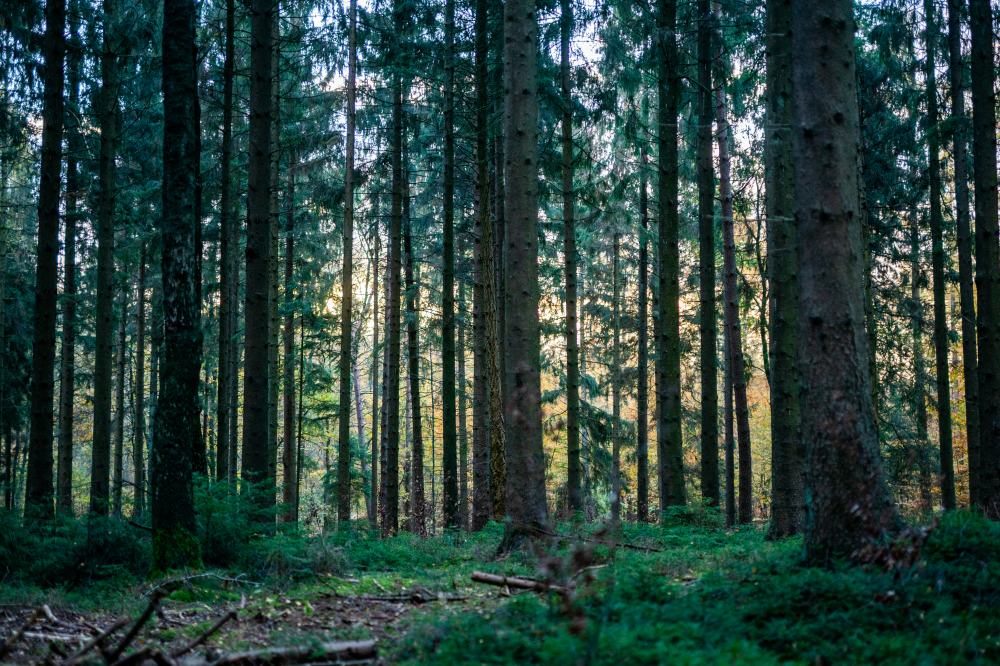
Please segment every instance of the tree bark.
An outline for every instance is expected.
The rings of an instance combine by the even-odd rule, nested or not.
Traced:
[[[657,0],[658,56],[657,92],[659,109],[658,126],[658,270],[658,312],[660,323],[656,338],[657,439],[661,514],[670,506],[684,505],[685,501],[680,390],[680,379],[678,196],[678,138],[677,133],[679,86],[680,82],[677,45],[677,0]]]
[[[201,354],[200,312],[195,281],[195,166],[197,155],[195,8],[193,0],[164,0],[163,43],[163,74],[162,83],[164,108],[162,212],[161,220],[163,317],[164,323],[163,354],[151,466],[153,550],[153,568],[160,571],[198,565],[199,559],[193,493],[192,442],[198,437],[199,419],[198,391]]]
[[[354,178],[356,103],[357,31],[357,0],[351,0],[349,12],[349,54],[348,58],[346,152],[343,231],[343,264],[341,290],[341,331],[339,368],[338,467],[338,522],[344,527],[348,527],[350,518],[350,473],[351,461],[350,438],[350,410],[353,309],[353,243],[354,221]]]
[[[612,522],[618,525],[621,521],[622,490],[621,445],[621,366],[622,362],[621,345],[621,321],[620,304],[622,297],[622,284],[620,262],[620,235],[617,229],[613,232],[612,283],[612,326],[613,330],[611,375],[612,405]]]
[[[697,0],[697,32],[698,83],[697,176],[699,235],[699,274],[700,296],[699,320],[701,396],[701,428],[700,437],[701,459],[701,491],[703,499],[709,506],[717,506],[719,501],[718,442],[718,411],[716,289],[716,251],[714,221],[715,189],[713,155],[713,102],[712,98],[713,16],[709,0]]]
[[[799,307],[802,436],[806,444],[806,558],[813,563],[826,563],[835,557],[848,556],[859,547],[897,527],[898,519],[882,477],[872,403],[864,304],[857,151],[859,136],[856,88],[853,4],[848,0],[798,0],[792,10],[793,85],[796,92],[793,139],[800,286]]]
[[[288,178],[284,272],[284,287],[285,309],[283,336],[283,456],[282,461],[283,477],[282,484],[285,522],[293,523],[298,521],[297,508],[297,470],[299,462],[297,456],[295,418],[296,414],[295,391],[295,278],[294,273],[295,257],[295,178],[296,160],[293,156],[288,168]]]
[[[236,380],[236,365],[233,361],[237,320],[238,279],[237,254],[239,241],[232,201],[233,105],[233,90],[235,59],[235,0],[226,0],[223,82],[222,128],[220,168],[220,265],[218,381],[217,414],[217,447],[216,478],[221,481],[234,479],[235,471],[230,465],[230,444],[236,425],[236,404],[231,400],[233,384]]]
[[[947,511],[956,507],[952,443],[952,425],[950,396],[948,323],[946,317],[943,232],[941,193],[940,140],[935,58],[936,42],[939,38],[935,5],[933,0],[925,0],[925,79],[927,102],[927,131],[930,196],[930,227],[932,242],[932,279],[934,306],[934,329],[936,400],[938,416],[938,434],[940,454],[940,477],[942,504]]]
[[[126,342],[126,319],[127,301],[123,291],[120,301],[116,351],[115,356],[116,373],[115,384],[115,411],[114,428],[112,484],[112,514],[121,516],[122,504],[123,468],[125,414]]]
[[[504,73],[505,107],[504,127],[505,237],[505,342],[506,385],[504,414],[506,427],[505,458],[506,513],[509,518],[503,548],[515,547],[533,530],[546,528],[548,519],[541,423],[540,358],[538,259],[538,181],[537,146],[538,124],[537,75],[537,22],[534,0],[507,0],[504,7]]]
[[[146,246],[144,242],[140,249],[138,278],[137,283],[136,352],[134,390],[135,400],[133,422],[133,438],[134,488],[133,517],[139,517],[145,513],[146,486],[145,439],[145,319],[146,299]]]
[[[975,204],[976,291],[978,299],[978,381],[980,441],[976,477],[976,504],[991,518],[1000,520],[1000,250],[998,246],[998,205],[997,178],[996,95],[994,84],[993,16],[989,0],[970,0],[970,17],[972,44],[971,60],[972,70],[973,143]]]
[[[461,529],[469,529],[468,447],[467,424],[466,334],[465,317],[459,315],[457,323],[457,362],[458,366],[457,385],[458,411],[458,485],[459,489],[458,508],[458,524]],[[458,307],[461,313],[466,301],[465,292],[465,280],[459,282]]]
[[[798,283],[796,249],[794,166],[792,151],[793,94],[792,89],[791,0],[768,0],[766,12],[766,67],[765,170],[767,237],[767,263],[770,303],[770,377],[772,469],[771,520],[768,531],[768,538],[781,538],[798,533],[803,528],[804,512],[803,481],[803,443],[801,438],[797,362],[798,333],[797,328]]]
[[[73,515],[72,483],[74,419],[77,276],[76,246],[77,242],[77,226],[80,216],[79,206],[81,185],[78,163],[84,148],[78,120],[81,116],[80,93],[82,46],[79,36],[79,7],[75,5],[70,18],[70,42],[67,53],[70,112],[66,114],[67,153],[66,158],[66,191],[64,225],[64,265],[62,311],[62,336],[60,354],[60,374],[56,501],[58,511],[64,515]]]
[[[736,523],[736,493],[735,460],[734,407],[733,392],[733,369],[732,356],[730,352],[730,339],[728,335],[723,335],[724,383],[724,446],[725,468],[725,523],[727,527],[733,527]]]
[[[964,4],[963,0],[949,0],[948,27],[950,94],[951,100],[950,116],[952,131],[954,188],[959,266],[960,301],[962,329],[962,359],[966,414],[966,434],[968,457],[970,504],[977,503],[980,440],[975,298],[973,279],[972,236],[970,228],[970,209],[968,185],[967,139],[968,123],[965,110],[961,16]]]
[[[257,509],[256,522],[266,525],[271,519],[268,509],[273,506],[274,495],[264,492],[269,472],[269,410],[270,380],[268,354],[269,338],[268,334],[272,220],[270,206],[273,79],[272,58],[273,45],[272,24],[275,9],[273,0],[254,0],[250,6],[251,28],[250,152],[248,166],[245,326],[245,347],[242,474],[245,492],[252,498]]]
[[[403,162],[404,172],[403,189],[404,193],[403,206],[403,241],[405,257],[405,288],[407,343],[408,382],[412,429],[412,459],[410,491],[410,531],[422,536],[427,534],[424,483],[424,462],[422,409],[420,393],[419,346],[419,285],[415,277],[415,264],[412,234],[413,224],[410,211],[409,164],[407,140],[404,134]]]
[[[641,227],[639,245],[638,306],[638,342],[637,419],[637,441],[636,448],[637,470],[637,518],[641,523],[649,520],[648,491],[648,413],[649,409],[648,388],[648,325],[649,313],[648,290],[648,242],[647,238],[649,221],[648,208],[647,175],[647,153],[644,145],[640,152],[640,183],[639,202]]]
[[[108,515],[110,492],[112,428],[111,430],[112,396],[113,343],[115,334],[113,294],[114,256],[114,234],[118,105],[117,26],[117,0],[103,0],[104,31],[101,60],[102,82],[100,96],[99,122],[100,126],[99,185],[97,220],[97,268],[94,385],[94,415],[90,494],[90,514]]]
[[[915,209],[910,212],[910,298],[909,302],[914,383],[911,398],[914,417],[914,436],[909,448],[910,460],[916,468],[921,511],[929,512],[932,508],[930,468],[929,459],[928,420],[925,389],[926,375],[923,342],[923,306],[920,294],[921,275],[920,260],[919,219]]]

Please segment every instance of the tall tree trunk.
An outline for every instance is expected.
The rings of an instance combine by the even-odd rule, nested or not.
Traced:
[[[455,335],[455,275],[454,208],[455,135],[454,126],[455,36],[455,0],[445,0],[445,55],[444,128],[443,219],[442,276],[442,420],[443,478],[443,511],[444,525],[449,528],[460,527],[457,457],[456,422]]]
[[[648,291],[648,229],[647,156],[646,149],[644,145],[640,152],[640,184],[639,201],[641,226],[639,244],[638,307],[638,351],[637,410],[637,441],[636,448],[637,470],[637,519],[643,522],[649,520],[648,493],[648,413],[649,409],[648,390],[648,324],[649,314]]]
[[[965,111],[961,16],[964,5],[964,0],[948,0],[949,71],[951,105],[950,118],[952,130],[954,189],[956,216],[962,337],[962,361],[966,411],[966,435],[968,454],[970,504],[977,505],[980,436],[975,299],[973,280],[972,237],[970,226],[970,209],[968,185],[967,144],[968,121]]]
[[[486,229],[491,223],[488,138],[489,127],[488,110],[488,0],[476,0],[475,16],[476,158],[476,225],[474,256],[475,278],[473,297],[474,394],[473,399],[473,492],[471,530],[477,531],[483,528],[492,514],[492,496],[490,490],[490,450],[488,428],[490,402],[488,398],[487,380],[485,302],[486,284],[492,277],[487,275],[485,264]]]
[[[111,465],[112,356],[115,330],[114,323],[113,285],[114,267],[114,233],[118,105],[117,28],[117,0],[103,0],[104,30],[101,60],[102,82],[100,97],[99,122],[100,126],[99,187],[97,218],[97,268],[94,385],[94,414],[90,495],[90,513],[98,515],[107,515],[109,509]]]
[[[994,519],[1000,519],[1000,263],[997,179],[996,94],[994,84],[993,16],[989,0],[970,0],[970,17],[972,44],[971,59],[972,72],[971,83],[973,115],[973,141],[975,204],[976,290],[978,301],[978,382],[980,439],[976,480],[976,504]]]
[[[64,226],[64,266],[62,308],[62,333],[60,359],[59,415],[56,490],[57,509],[64,515],[73,515],[72,481],[75,378],[75,341],[76,337],[77,273],[76,249],[81,181],[77,165],[84,148],[78,120],[81,116],[79,92],[81,75],[82,45],[79,36],[79,6],[75,3],[70,18],[70,42],[67,53],[70,112],[66,114],[67,153],[66,158],[66,192]]]
[[[269,505],[273,505],[276,498],[276,490],[278,455],[279,350],[280,338],[280,318],[278,310],[279,294],[279,195],[281,152],[280,134],[281,130],[280,110],[281,90],[280,60],[281,56],[280,27],[280,0],[275,0],[271,23],[272,39],[272,101],[271,146],[270,159],[271,163],[270,180],[270,250],[268,266],[268,368],[269,382],[268,405],[267,464],[266,489]]]
[[[467,388],[466,371],[466,335],[465,316],[459,315],[457,323],[457,356],[458,440],[458,526],[462,529],[469,529],[468,447],[467,424],[467,403],[466,392]],[[466,299],[465,294],[465,280],[459,282],[458,304],[459,312],[463,310]]]
[[[724,378],[724,446],[725,468],[725,523],[727,527],[733,527],[736,523],[736,494],[735,461],[734,407],[733,392],[733,364],[730,349],[730,339],[728,335],[723,335],[723,346]]]
[[[799,0],[792,7],[793,88],[796,92],[793,137],[800,288],[799,307],[802,436],[806,444],[806,558],[814,564],[850,554],[873,537],[895,528],[899,521],[882,477],[871,395],[868,343],[865,326],[857,151],[859,136],[855,64],[853,3],[848,0]]]
[[[656,345],[657,439],[661,514],[669,507],[685,503],[680,392],[679,276],[678,213],[678,142],[677,129],[680,74],[678,69],[676,0],[657,0],[658,54],[658,73],[657,90],[659,110],[658,125],[658,154],[659,162],[658,185],[658,314],[660,322]]]
[[[409,166],[407,139],[404,133],[403,144],[404,191],[403,208],[403,241],[405,257],[405,289],[407,341],[407,355],[412,431],[412,459],[410,493],[410,530],[419,535],[426,535],[426,524],[424,486],[424,461],[422,408],[420,394],[419,347],[419,285],[415,277],[415,261],[413,248],[412,219],[410,211]]]
[[[402,70],[404,63],[402,39],[405,23],[405,3],[401,0],[393,0],[393,18],[395,41],[393,45],[391,138],[390,147],[392,166],[392,184],[390,230],[388,320],[389,324],[388,347],[386,354],[387,375],[384,403],[386,414],[386,428],[385,465],[382,476],[385,493],[383,508],[382,535],[396,534],[399,524],[399,440],[400,436],[399,411],[400,357],[401,237],[403,194],[403,166],[402,147],[403,125],[403,97]]]
[[[354,171],[355,147],[357,40],[357,0],[350,1],[349,49],[347,91],[347,113],[345,183],[343,231],[343,263],[341,293],[341,325],[339,366],[338,469],[338,521],[341,526],[348,527],[350,518],[350,477],[351,461],[350,438],[350,409],[353,311],[353,243],[354,221]]]
[[[43,75],[44,84],[40,178],[38,201],[38,229],[36,254],[35,305],[33,324],[30,408],[30,432],[25,502],[28,519],[47,520],[53,515],[53,413],[56,315],[57,311],[57,275],[59,211],[62,164],[62,140],[64,121],[64,59],[66,47],[65,30],[66,9],[64,0],[47,0],[45,10],[45,33],[42,50],[44,62]]]
[[[112,514],[121,516],[124,457],[125,399],[126,357],[126,321],[127,301],[124,290],[120,299],[118,330],[118,336],[115,357],[116,372],[115,383],[115,413],[114,428],[112,484]]]
[[[909,302],[914,383],[912,397],[912,405],[914,412],[914,436],[910,448],[910,459],[916,468],[921,510],[926,513],[932,509],[931,482],[928,456],[929,452],[928,427],[925,387],[926,377],[923,342],[923,306],[920,294],[921,273],[920,260],[919,219],[915,209],[910,212],[910,298]]]
[[[768,532],[769,538],[780,538],[801,532],[804,516],[803,479],[803,443],[801,439],[797,361],[798,332],[797,327],[797,279],[794,171],[791,139],[793,95],[792,91],[791,0],[769,0],[766,9],[766,72],[765,169],[767,236],[767,262],[770,304],[770,378],[772,465],[771,519]]]
[[[294,154],[289,164],[288,177],[284,271],[284,287],[285,311],[283,335],[283,455],[282,459],[284,518],[285,522],[297,522],[297,470],[298,466],[295,430],[295,351],[294,347],[295,331],[295,288],[294,273],[295,251],[295,171],[297,164]]]
[[[133,516],[138,517],[145,513],[146,474],[145,463],[145,337],[146,284],[146,246],[144,242],[140,247],[139,270],[137,286],[136,352],[134,390],[135,400],[133,422],[133,437],[134,489]]]
[[[153,568],[160,571],[197,565],[199,561],[193,494],[191,442],[198,436],[199,407],[198,390],[201,355],[200,311],[194,282],[196,261],[194,205],[197,119],[196,115],[195,6],[193,0],[164,0],[163,41],[163,94],[164,116],[162,210],[161,225],[164,338],[163,355],[151,467],[153,550]]]
[[[697,37],[698,83],[697,177],[699,233],[699,274],[700,296],[699,319],[701,393],[701,490],[704,501],[711,506],[719,505],[718,442],[718,413],[716,284],[714,216],[715,192],[713,153],[712,47],[713,17],[709,0],[698,0],[697,8],[698,32]]]
[[[537,23],[534,0],[507,0],[504,7],[504,85],[505,91],[504,148],[505,216],[507,228],[505,235],[505,361],[506,365],[505,420],[506,427],[505,458],[506,513],[509,518],[503,548],[514,547],[533,531],[546,528],[548,521],[541,419],[539,302],[537,217],[538,211],[537,135],[538,131],[537,69]]]
[[[195,124],[194,145],[195,158],[194,163],[195,172],[194,203],[193,207],[195,224],[194,233],[194,246],[195,256],[194,271],[195,305],[199,312],[199,319],[203,300],[203,280],[202,270],[203,248],[203,236],[202,232],[204,179],[201,165],[202,145],[201,120],[201,106],[197,67],[197,51],[196,60],[194,111]],[[209,380],[209,369],[205,367],[204,382],[197,388],[200,396],[205,388],[203,419],[203,427],[197,431],[198,435],[192,442],[193,451],[192,462],[193,473],[208,477],[208,462],[207,447],[208,433],[207,429],[210,398],[208,394]],[[196,9],[195,20],[197,33],[198,15]],[[199,359],[203,350],[199,349]]]
[[[621,350],[621,325],[620,304],[622,297],[622,284],[620,262],[620,234],[616,229],[613,233],[612,284],[612,325],[613,329],[611,379],[612,399],[612,522],[618,524],[621,520],[622,489],[621,444],[621,365],[623,361]]]
[[[243,475],[245,490],[253,499],[258,511],[254,519],[263,525],[270,521],[269,507],[273,506],[274,495],[265,491],[269,470],[269,410],[270,380],[268,356],[269,329],[269,305],[272,219],[270,207],[273,79],[272,58],[273,45],[272,24],[275,9],[273,0],[254,0],[250,6],[251,28],[250,151],[248,169],[246,271],[244,400],[243,415]]]
[[[231,431],[235,429],[236,412],[235,403],[231,402],[231,385],[236,381],[233,361],[235,342],[236,314],[238,293],[236,257],[239,241],[232,201],[233,88],[235,60],[235,0],[226,0],[223,82],[222,127],[220,177],[220,265],[218,381],[217,414],[217,451],[216,476],[219,481],[233,479],[235,472],[230,466],[230,449]]]
[[[927,124],[928,160],[930,188],[930,226],[932,241],[932,278],[934,305],[934,331],[935,367],[941,475],[940,479],[942,502],[946,510],[955,508],[955,490],[952,448],[952,426],[950,396],[948,324],[946,318],[943,233],[941,192],[940,144],[935,55],[936,43],[939,38],[934,0],[924,0],[926,61],[925,78],[927,105]]]
[[[352,378],[356,415],[357,440],[362,447],[365,441],[364,420],[360,381],[360,373],[356,354],[352,361]],[[359,456],[362,476],[363,480],[368,478],[368,465],[366,457],[363,453]],[[371,512],[371,494],[369,490],[364,493],[364,498],[367,517]]]
[[[736,425],[739,478],[739,522],[744,524],[752,521],[752,463],[745,365],[740,320],[733,211],[733,197],[731,179],[731,162],[729,140],[729,128],[723,67],[723,53],[720,40],[717,46],[716,107],[717,139],[719,156],[719,185],[723,234],[725,318],[725,334],[729,336]],[[714,2],[714,8],[717,20],[721,23],[722,18],[720,2]]]
[[[371,481],[370,499],[368,518],[372,529],[377,529],[378,501],[379,494],[378,471],[380,458],[379,451],[379,428],[380,422],[378,370],[380,364],[381,350],[379,340],[380,325],[379,310],[379,296],[380,234],[378,218],[378,209],[376,205],[374,218],[373,301],[372,331],[373,341],[372,345],[370,387],[372,398]]]
[[[577,338],[577,250],[576,246],[573,138],[573,104],[571,88],[572,77],[570,59],[570,51],[574,20],[571,0],[561,0],[560,41],[560,71],[562,118],[562,161],[561,165],[562,187],[564,271],[565,281],[566,401],[567,405],[566,426],[567,450],[567,495],[569,513],[575,514],[583,510],[580,467],[579,384],[579,354]]]

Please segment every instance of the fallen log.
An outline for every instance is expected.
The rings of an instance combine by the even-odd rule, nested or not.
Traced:
[[[354,662],[373,660],[377,657],[376,641],[372,640],[358,641],[338,642],[282,648],[272,648],[227,654],[211,662],[212,666],[236,666],[254,664],[302,664],[333,661]]]
[[[534,579],[492,574],[476,571],[471,574],[471,579],[476,582],[507,588],[530,590],[538,592],[547,592],[552,591],[561,594],[567,594],[567,588]]]

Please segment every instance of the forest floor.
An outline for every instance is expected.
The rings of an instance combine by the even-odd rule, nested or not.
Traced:
[[[760,525],[728,531],[716,525],[713,516],[683,515],[670,526],[626,525],[620,535],[610,535],[599,525],[560,525],[560,537],[535,550],[497,558],[501,527],[494,524],[477,535],[459,534],[420,539],[407,534],[384,541],[361,534],[306,538],[276,535],[259,541],[243,564],[148,581],[117,564],[89,570],[80,580],[31,582],[13,570],[11,543],[0,538],[0,631],[0,640],[24,630],[0,661],[55,664],[116,622],[128,621],[103,647],[112,652],[154,598],[163,597],[123,656],[151,650],[168,655],[203,637],[205,641],[189,652],[208,664],[224,655],[277,647],[314,649],[334,641],[375,641],[379,663],[615,664],[650,663],[998,663],[1000,649],[1000,527],[967,513],[956,513],[888,548],[869,553],[870,564],[822,569],[801,566],[801,541],[768,542]],[[539,590],[518,590],[516,581],[498,586],[473,581],[473,572],[530,578]],[[110,661],[93,650],[86,656],[98,663]],[[227,620],[215,634],[205,635],[221,617]]]

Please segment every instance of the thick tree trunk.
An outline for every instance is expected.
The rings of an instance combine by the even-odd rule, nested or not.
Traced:
[[[932,509],[930,464],[929,459],[928,420],[925,388],[926,376],[923,341],[923,305],[920,294],[921,276],[920,259],[919,220],[915,209],[910,212],[910,296],[909,302],[914,383],[911,397],[914,422],[914,436],[909,447],[910,459],[917,472],[917,480],[920,497],[920,511],[927,512]]]
[[[580,464],[579,387],[580,382],[579,355],[577,336],[577,250],[576,246],[573,139],[573,122],[572,77],[570,61],[570,47],[574,22],[571,0],[561,0],[560,42],[561,46],[560,74],[562,115],[562,191],[565,291],[566,396],[567,412],[566,418],[567,456],[567,496],[569,513],[574,514],[583,510]]]
[[[859,136],[855,70],[853,4],[848,0],[798,0],[792,10],[793,85],[796,92],[793,141],[795,163],[797,244],[800,282],[799,307],[802,436],[806,444],[806,558],[813,563],[825,563],[838,556],[847,556],[872,539],[896,528],[898,519],[882,477],[871,395],[868,343],[865,327],[857,151]]]
[[[978,381],[980,441],[976,474],[976,504],[992,518],[1000,520],[1000,249],[998,245],[997,141],[996,132],[996,95],[994,84],[993,16],[989,0],[970,0],[973,127],[973,141],[975,205],[976,289],[978,300]]]
[[[238,292],[237,261],[236,257],[239,241],[232,201],[233,92],[235,51],[235,0],[226,0],[223,88],[220,192],[220,265],[218,381],[217,412],[217,449],[216,478],[221,481],[234,478],[235,470],[230,467],[230,449],[231,433],[236,429],[236,404],[231,401],[232,385],[236,380],[233,359],[235,352],[236,317]]]
[[[725,82],[721,72],[723,52],[719,49],[716,63],[719,68],[715,89],[717,134],[719,157],[719,185],[723,234],[725,318],[725,333],[730,339],[730,350],[735,412],[739,477],[739,523],[750,523],[753,516],[752,465],[746,376],[739,308],[734,225],[728,114],[726,102]],[[716,19],[721,21],[721,5],[715,2]]]
[[[980,441],[975,298],[973,279],[972,238],[970,227],[970,207],[968,186],[967,143],[968,120],[965,111],[961,17],[964,7],[964,0],[948,0],[948,21],[949,71],[951,105],[950,118],[952,130],[954,188],[958,251],[962,341],[962,359],[966,414],[966,435],[968,455],[970,504],[975,505],[978,490],[979,452]]]
[[[733,392],[733,365],[730,350],[730,339],[728,335],[723,335],[724,383],[724,407],[723,411],[724,423],[725,492],[725,523],[727,527],[733,527],[736,523],[736,493],[735,460],[734,407]]]
[[[379,396],[379,383],[378,370],[380,365],[381,351],[379,339],[380,326],[379,289],[380,245],[381,239],[378,218],[378,209],[376,205],[374,220],[373,242],[374,246],[373,273],[373,302],[372,331],[373,341],[372,345],[370,387],[372,398],[371,476],[370,498],[368,517],[370,525],[373,530],[377,528],[379,488],[379,476],[378,472],[380,459],[379,448],[380,419]]]
[[[201,355],[200,311],[194,279],[196,263],[194,201],[197,121],[196,117],[195,6],[193,0],[164,0],[163,59],[164,146],[161,233],[164,337],[159,396],[151,464],[153,551],[153,567],[160,571],[197,565],[199,558],[193,495],[191,442],[197,438],[199,417],[198,390]]]
[[[138,517],[145,513],[146,488],[145,447],[145,322],[146,296],[146,247],[144,243],[140,249],[138,282],[137,280],[136,340],[134,391],[135,400],[133,416],[133,466],[134,486],[133,516]]]
[[[114,232],[118,106],[117,25],[117,0],[103,0],[104,30],[101,60],[102,82],[100,97],[99,122],[100,126],[99,187],[97,218],[97,268],[94,385],[94,415],[90,494],[90,513],[105,516],[109,511],[111,464],[111,441],[113,345],[115,332],[113,295],[114,255]]]
[[[640,152],[640,184],[639,201],[641,226],[639,244],[638,307],[638,337],[637,420],[637,440],[636,449],[637,471],[637,519],[642,522],[649,520],[648,481],[648,413],[649,409],[648,388],[648,321],[649,317],[648,286],[648,244],[647,237],[649,220],[648,209],[647,178],[647,155],[645,145]]]
[[[295,523],[299,520],[296,512],[298,467],[295,421],[296,412],[295,393],[295,350],[294,346],[295,330],[295,283],[294,276],[295,254],[295,174],[296,162],[294,155],[289,165],[288,178],[284,272],[284,286],[285,312],[283,334],[283,452],[282,465],[283,475],[282,484],[285,522]]]
[[[467,410],[466,347],[466,335],[465,316],[459,315],[457,322],[457,358],[458,438],[458,526],[462,529],[469,529],[468,443],[467,422]],[[465,280],[459,282],[458,305],[459,312],[462,312],[466,301],[465,292]]]
[[[64,60],[66,45],[65,32],[66,0],[47,0],[45,10],[46,26],[42,52],[44,61],[43,78],[44,84],[40,178],[38,201],[38,229],[36,254],[35,307],[33,324],[30,408],[30,432],[25,503],[29,520],[46,520],[53,515],[53,414],[56,315],[57,311],[57,275],[59,211],[62,164],[62,140],[64,121]]]
[[[538,181],[537,146],[538,124],[537,75],[537,22],[533,0],[507,0],[504,9],[504,86],[505,90],[504,147],[505,217],[507,227],[505,237],[505,363],[506,385],[504,414],[506,427],[505,458],[506,513],[509,519],[503,547],[513,547],[534,530],[547,528],[548,519],[541,423],[539,300],[538,267]]]
[[[76,251],[81,181],[78,164],[84,148],[78,120],[81,116],[79,93],[81,76],[82,44],[79,37],[79,7],[75,3],[70,18],[70,42],[67,53],[70,113],[66,114],[67,153],[66,158],[66,192],[64,225],[64,264],[62,310],[62,334],[60,354],[60,372],[58,441],[57,458],[56,497],[57,510],[64,515],[73,515],[72,481],[74,420],[77,277]]]
[[[943,230],[941,194],[940,140],[935,58],[936,42],[939,38],[934,0],[924,0],[926,57],[925,78],[927,105],[927,131],[930,196],[930,227],[932,242],[932,280],[934,304],[934,329],[936,400],[938,416],[938,434],[940,453],[940,478],[942,503],[946,510],[955,508],[955,486],[952,447],[952,425],[950,395],[948,326],[946,317]]]
[[[451,528],[460,527],[456,434],[455,321],[454,184],[455,158],[454,101],[455,61],[455,0],[445,0],[445,51],[444,132],[443,214],[442,281],[442,419],[443,477],[443,512],[445,526]]]
[[[272,218],[270,209],[272,118],[273,91],[272,86],[272,25],[275,9],[273,0],[254,0],[250,6],[251,22],[251,72],[247,214],[244,399],[243,416],[243,466],[244,492],[250,495],[259,511],[254,520],[262,524],[270,523],[274,494],[265,492],[269,471],[269,401],[271,377],[269,373],[269,306]]]
[[[685,504],[680,389],[679,277],[678,208],[678,137],[677,133],[679,86],[680,81],[676,32],[677,26],[677,4],[675,0],[657,0],[658,54],[658,71],[657,92],[659,109],[658,124],[658,269],[658,317],[660,321],[656,345],[657,440],[661,514],[669,507]]]
[[[803,485],[803,443],[801,439],[797,361],[798,332],[797,327],[797,279],[794,171],[791,140],[793,95],[792,90],[791,0],[769,0],[767,4],[766,27],[767,106],[765,124],[765,169],[770,327],[770,376],[772,468],[771,519],[768,534],[769,538],[780,538],[798,533],[803,528],[804,510]]]
[[[270,215],[270,251],[267,269],[268,277],[268,365],[269,387],[268,395],[267,470],[265,489],[269,505],[273,506],[276,496],[278,456],[279,368],[280,321],[278,309],[279,297],[279,194],[281,154],[281,122],[280,118],[281,82],[280,0],[273,0],[274,7],[271,18],[272,48],[271,52],[273,77],[271,81],[272,109],[270,162],[271,162],[269,197]]]
[[[697,91],[698,102],[697,169],[699,236],[699,274],[700,296],[699,319],[701,396],[701,428],[700,437],[701,459],[701,491],[704,501],[711,506],[719,505],[718,436],[718,415],[716,281],[716,251],[714,221],[715,189],[712,139],[713,141],[712,58],[713,17],[709,0],[698,0],[697,9],[698,32],[697,37],[698,78]]]
[[[346,157],[343,232],[343,264],[341,290],[341,325],[339,371],[338,460],[338,521],[341,526],[348,527],[350,518],[350,475],[351,461],[350,438],[350,410],[353,308],[353,243],[354,221],[354,177],[356,104],[357,30],[357,0],[351,0],[350,5],[349,45],[347,95]]]

